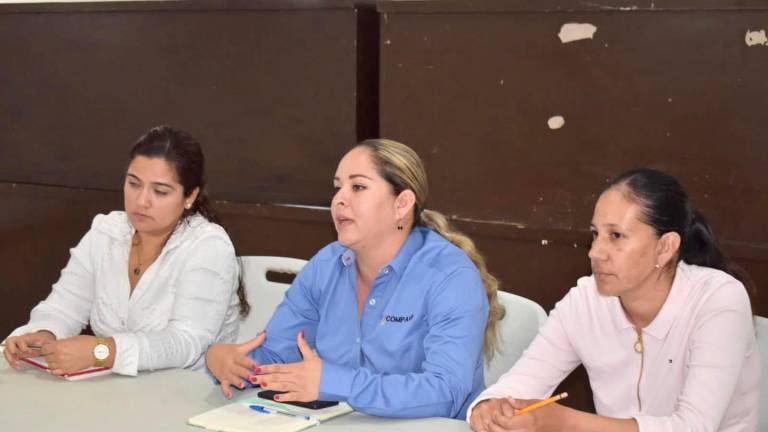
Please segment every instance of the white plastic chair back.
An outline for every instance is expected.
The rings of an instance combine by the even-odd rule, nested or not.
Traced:
[[[238,342],[250,340],[265,328],[275,309],[283,300],[285,291],[289,288],[290,284],[269,281],[266,276],[268,271],[283,273],[298,274],[307,262],[301,259],[286,257],[264,256],[242,256],[241,260],[243,273],[243,279],[251,309],[249,316],[240,323]]]
[[[485,368],[485,382],[488,386],[498,381],[499,377],[505,373],[511,368],[538,333],[539,327],[546,321],[547,315],[543,308],[532,300],[514,294],[498,291],[498,300],[505,307],[506,313],[504,318],[499,324],[499,342],[497,350],[491,361]]]
[[[761,373],[760,396],[759,408],[758,431],[768,431],[768,318],[759,316],[755,316],[757,342],[761,357]]]

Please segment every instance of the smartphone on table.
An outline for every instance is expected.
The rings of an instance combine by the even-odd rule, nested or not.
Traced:
[[[308,402],[288,401],[283,401],[279,400],[275,402],[278,402],[293,405],[301,407],[315,410],[329,407],[333,406],[338,405],[339,401],[334,401],[316,400]],[[257,393],[257,396],[263,399],[274,400],[274,396],[281,394],[286,392],[282,392],[271,390],[264,390]]]

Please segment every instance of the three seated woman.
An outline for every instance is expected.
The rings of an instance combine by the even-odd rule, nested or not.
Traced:
[[[475,431],[680,431],[687,430],[756,431],[760,368],[749,296],[756,289],[748,276],[720,252],[711,229],[676,179],[662,172],[642,167],[617,176],[599,196],[590,225],[593,239],[589,255],[593,275],[582,278],[555,307],[539,334],[510,371],[484,390],[483,366],[497,348],[497,323],[505,314],[497,299],[498,284],[471,240],[451,227],[444,216],[426,208],[427,178],[423,163],[413,149],[391,140],[365,140],[342,157],[333,177],[332,219],[339,239],[317,252],[296,278],[262,334],[236,345],[238,318],[249,312],[234,249],[205,196],[202,149],[189,135],[169,127],[157,127],[141,138],[132,149],[124,183],[125,211],[96,216],[90,230],[77,245],[48,298],[33,309],[29,323],[15,330],[6,340],[5,359],[18,370],[21,357],[44,355],[55,375],[103,364],[119,374],[136,375],[137,371],[173,367],[208,368],[228,398],[232,387],[255,385],[279,392],[280,401],[340,400],[365,413],[383,416],[466,418]],[[520,410],[550,395],[557,385],[580,363],[587,369],[598,414],[586,413],[554,403],[520,415]],[[88,323],[96,336],[79,335]]]

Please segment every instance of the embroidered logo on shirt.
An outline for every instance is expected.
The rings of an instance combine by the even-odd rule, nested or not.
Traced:
[[[414,317],[413,313],[412,315],[406,316],[386,315],[384,319],[384,321],[389,322],[394,322],[401,323],[411,321]]]

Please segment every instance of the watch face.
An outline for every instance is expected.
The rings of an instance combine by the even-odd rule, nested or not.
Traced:
[[[109,350],[108,346],[103,344],[100,344],[95,347],[93,352],[96,359],[101,360],[105,360],[109,355]]]

